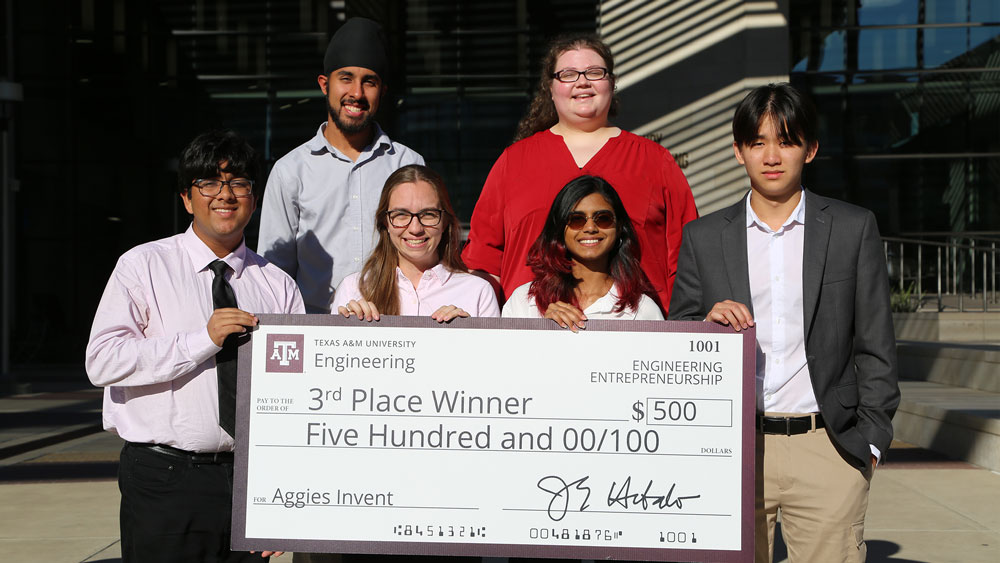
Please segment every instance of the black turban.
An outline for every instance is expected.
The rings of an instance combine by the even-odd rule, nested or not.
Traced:
[[[365,68],[373,71],[381,78],[385,80],[388,69],[388,61],[385,35],[380,25],[375,21],[360,17],[355,17],[346,21],[336,32],[331,39],[324,57],[324,74],[328,76],[338,69],[351,66]]]

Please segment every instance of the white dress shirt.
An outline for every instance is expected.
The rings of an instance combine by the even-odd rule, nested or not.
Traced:
[[[353,161],[329,143],[324,136],[325,122],[313,138],[293,150],[276,162],[269,176],[262,203],[258,250],[260,254],[293,277],[301,290],[307,311],[311,313],[327,313],[336,287],[348,274],[359,271],[376,243],[375,212],[386,178],[400,167],[410,164],[423,164],[424,160],[418,153],[399,143],[393,142],[377,125],[372,143]]]
[[[103,426],[131,442],[160,444],[198,452],[232,451],[233,439],[219,426],[218,391],[215,356],[221,349],[212,342],[206,327],[213,312],[212,283],[215,275],[207,266],[218,258],[189,227],[185,233],[138,246],[121,255],[97,308],[86,353],[86,370],[93,385],[104,387]],[[304,313],[303,303],[295,283],[288,275],[242,245],[223,259],[232,268],[228,278],[240,309],[252,313]]]
[[[806,414],[820,411],[811,384],[805,350],[802,277],[805,207],[805,197],[801,197],[796,207],[778,230],[773,230],[756,215],[750,204],[751,191],[746,204],[747,250],[749,278],[757,338],[757,408],[763,412],[799,413]]]

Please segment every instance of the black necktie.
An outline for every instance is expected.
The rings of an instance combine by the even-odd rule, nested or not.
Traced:
[[[219,423],[222,429],[235,439],[235,417],[237,377],[237,334],[231,334],[225,339],[222,350],[216,354],[218,386],[219,414]],[[221,260],[215,260],[209,266],[215,275],[212,285],[213,309],[237,307],[235,295],[231,287],[225,278],[225,273],[229,268],[228,264]]]

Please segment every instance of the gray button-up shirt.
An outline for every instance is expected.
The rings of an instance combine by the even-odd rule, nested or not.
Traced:
[[[384,182],[392,172],[405,165],[425,163],[421,155],[399,143],[393,142],[377,125],[373,141],[354,162],[330,144],[324,136],[325,122],[313,138],[293,150],[276,162],[269,177],[263,198],[258,252],[297,280],[308,313],[327,313],[336,287],[344,277],[360,270],[376,242],[375,213]]]

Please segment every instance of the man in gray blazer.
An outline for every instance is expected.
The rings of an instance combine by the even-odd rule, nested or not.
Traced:
[[[775,524],[779,510],[790,562],[865,561],[863,533],[869,486],[875,465],[890,445],[893,432],[891,420],[899,401],[895,347],[886,266],[875,218],[868,210],[811,193],[801,186],[802,169],[817,153],[816,112],[808,100],[788,84],[771,84],[752,90],[738,106],[733,120],[734,152],[750,178],[751,192],[736,204],[689,223],[684,230],[668,318],[676,320],[707,320],[731,326],[737,331],[757,326],[758,467],[764,467],[758,478],[756,526],[756,562],[771,561]]]

